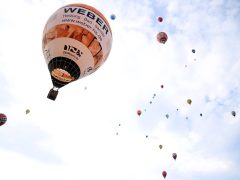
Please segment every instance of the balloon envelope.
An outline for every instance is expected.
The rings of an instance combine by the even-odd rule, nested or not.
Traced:
[[[159,16],[158,19],[159,22],[162,22],[163,20],[163,18]]]
[[[164,178],[167,176],[167,172],[165,171],[164,172],[163,170],[162,175]]]
[[[28,109],[26,109],[26,114],[30,113],[30,110]]]
[[[177,157],[177,154],[175,153],[173,153],[172,156],[175,161]]]
[[[160,144],[159,147],[161,150],[163,147],[163,145]]]
[[[141,110],[138,110],[137,113],[140,117],[141,114]]]
[[[116,18],[116,15],[113,14],[109,17],[113,20],[117,19]]]
[[[0,126],[1,126],[6,123],[7,119],[7,116],[5,114],[1,113],[0,114]]]
[[[236,116],[236,112],[234,111],[232,111],[231,114],[235,117]]]
[[[106,60],[110,52],[112,43],[112,34],[110,26],[103,14],[93,7],[83,4],[70,4],[58,9],[48,20],[44,28],[42,42],[42,49],[46,63],[48,67],[53,85],[53,87],[50,91],[48,97],[50,99],[55,100],[58,93],[58,89],[72,82],[87,76],[96,71]]]
[[[157,41],[161,43],[165,44],[168,38],[167,34],[164,32],[159,32],[157,35]]]
[[[192,102],[192,100],[190,99],[188,99],[187,102],[190,106]]]

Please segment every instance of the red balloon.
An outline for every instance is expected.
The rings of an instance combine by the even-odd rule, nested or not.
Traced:
[[[138,110],[137,113],[140,117],[141,114],[141,110]]]
[[[165,44],[168,38],[167,34],[164,32],[160,32],[157,34],[157,38],[158,42]]]
[[[163,170],[162,175],[164,178],[167,176],[167,172],[165,171],[164,172]]]
[[[163,18],[159,16],[158,19],[159,22],[162,22],[163,20]]]
[[[1,126],[6,123],[7,119],[7,116],[5,114],[1,113],[0,114],[0,126]]]

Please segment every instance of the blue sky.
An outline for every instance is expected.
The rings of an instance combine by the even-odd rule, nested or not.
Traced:
[[[236,0],[189,1],[167,0],[107,0],[100,1],[90,0],[80,2],[94,7],[101,11],[109,21],[113,35],[112,49],[106,63],[93,74],[68,85],[61,89],[55,102],[47,99],[47,94],[52,85],[42,52],[42,32],[47,19],[60,7],[74,2],[66,0],[11,0],[1,2],[0,13],[0,111],[8,116],[8,122],[0,128],[0,159],[1,179],[8,180],[20,179],[31,180],[54,179],[63,180],[68,179],[75,180],[82,179],[91,180],[95,179],[116,180],[156,180],[163,179],[161,174],[164,169],[168,174],[166,179],[191,180],[240,180],[240,120],[239,116],[240,90],[239,70],[240,66],[240,45],[239,41],[240,23],[240,2]],[[159,44],[156,39],[156,34],[161,31],[167,32],[169,38],[166,44]],[[179,155],[175,162],[172,157],[173,151]],[[158,15],[164,18],[162,23],[157,22]],[[136,112],[140,108],[143,112],[139,118]],[[117,17],[113,22],[110,18],[111,13]],[[185,103],[189,98],[193,100],[191,105]],[[231,115],[231,110],[236,111],[236,118]],[[29,108],[31,112],[26,115],[25,110]],[[163,144],[163,149],[159,149],[159,144]],[[192,49],[197,50],[194,55]]]

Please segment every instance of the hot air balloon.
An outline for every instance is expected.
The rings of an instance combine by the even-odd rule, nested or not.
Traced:
[[[157,38],[158,42],[165,44],[168,38],[167,34],[164,32],[160,32],[157,34]]]
[[[116,15],[113,14],[109,17],[113,20],[117,19],[116,18]]]
[[[168,172],[164,171],[163,170],[162,175],[165,179],[167,175],[167,173]]]
[[[192,53],[195,53],[195,49],[192,49]]]
[[[187,99],[187,102],[190,106],[192,102],[192,100],[191,99]]]
[[[49,70],[53,86],[47,97],[52,100],[56,99],[59,89],[68,84],[91,74],[97,70],[106,60],[110,52],[112,43],[112,34],[110,26],[103,14],[93,7],[83,4],[71,4],[59,8],[48,20],[43,31],[42,48],[45,60]]]
[[[164,115],[167,117],[165,118],[169,118],[169,115],[168,114]]]
[[[163,147],[163,145],[160,144],[159,147],[161,150]]]
[[[158,19],[159,22],[162,22],[163,20],[163,18],[159,16]]]
[[[26,114],[30,113],[30,110],[28,109],[26,109]]]
[[[177,157],[177,154],[175,153],[173,153],[172,156],[175,161]]]
[[[1,113],[0,114],[0,126],[1,126],[6,123],[7,119],[7,116],[5,114]]]
[[[236,116],[236,112],[234,111],[232,111],[231,114],[235,117]]]
[[[137,113],[140,117],[141,114],[141,110],[138,110]]]
[[[165,87],[163,86],[165,85],[161,85],[161,88]]]

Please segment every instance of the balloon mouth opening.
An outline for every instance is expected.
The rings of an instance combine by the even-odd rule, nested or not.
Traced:
[[[72,60],[65,57],[55,57],[49,62],[48,67],[51,76],[52,82],[54,87],[59,88],[60,88],[73,81],[77,80],[80,76],[80,69],[78,65]]]
[[[160,39],[160,42],[165,43],[167,40],[168,39],[164,37]]]
[[[52,76],[61,81],[70,82],[74,80],[75,78],[71,76],[72,75],[63,69],[59,68],[56,69],[54,69],[51,73]]]

